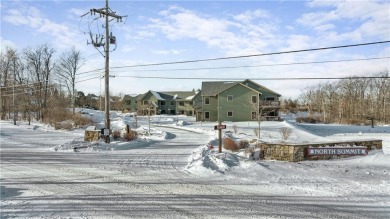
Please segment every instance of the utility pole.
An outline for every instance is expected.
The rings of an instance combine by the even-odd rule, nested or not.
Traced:
[[[112,44],[116,44],[116,37],[109,34],[109,22],[110,22],[109,18],[115,19],[116,18],[118,22],[122,21],[123,16],[116,15],[108,6],[108,0],[105,0],[105,7],[100,9],[91,9],[90,12],[91,15],[99,14],[99,16],[105,18],[105,44],[102,38],[98,39],[98,35],[97,34],[95,40],[90,32],[91,42],[93,44],[95,48],[103,46],[104,50],[105,64],[105,76],[104,74],[105,80],[105,128],[104,133],[105,143],[109,143],[110,139],[109,135],[110,131],[110,107],[109,84],[109,54],[110,50],[109,45]],[[83,17],[89,13],[86,13],[80,17]]]
[[[15,126],[16,124],[16,117],[15,102],[15,92],[16,76],[16,58],[14,54],[13,59],[13,68],[14,66],[13,73],[14,73],[13,76],[14,77],[13,84],[13,112],[14,110],[13,115],[14,113],[13,117],[13,121]]]

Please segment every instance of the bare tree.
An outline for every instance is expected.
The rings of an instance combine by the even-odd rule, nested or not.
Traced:
[[[14,54],[16,54],[16,51],[9,47],[5,47],[5,52],[4,54],[1,50],[0,57],[0,78],[1,84],[0,82],[1,90],[1,119],[5,119],[8,112],[9,113],[10,113],[9,100],[10,100],[9,93],[11,91],[12,87],[12,82],[11,75],[13,59]]]
[[[389,116],[387,112],[389,108],[387,105],[390,99],[390,82],[388,70],[387,70],[371,75],[379,77],[374,79],[370,78],[352,78],[344,79],[334,83],[328,83],[320,84],[306,88],[300,96],[302,100],[308,108],[310,116],[312,112],[321,113],[323,122],[333,122],[353,124],[358,124],[367,122],[367,120],[374,120],[386,123]]]
[[[74,47],[69,50],[62,53],[59,59],[59,64],[57,69],[57,73],[60,78],[60,79],[64,81],[67,87],[68,92],[71,99],[72,106],[73,110],[73,115],[75,112],[75,98],[77,93],[76,92],[75,86],[76,82],[76,74],[77,72],[83,64],[83,60],[81,56],[81,52],[77,50]]]
[[[44,114],[46,109],[49,90],[49,84],[52,72],[55,66],[55,64],[53,60],[53,56],[56,51],[47,44],[42,44],[44,45],[39,46],[34,49],[30,48],[24,50],[24,57],[26,62],[26,66],[31,73],[31,77],[35,86],[34,87],[34,91],[37,104],[37,113],[39,114],[36,116],[42,120],[44,119]]]

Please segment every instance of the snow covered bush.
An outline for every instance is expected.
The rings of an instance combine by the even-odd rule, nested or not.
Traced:
[[[77,113],[73,115],[72,119],[74,123],[74,127],[77,128],[85,127],[93,124],[93,122],[91,118],[87,118],[78,113]]]
[[[293,129],[287,127],[283,127],[281,128],[280,128],[279,132],[281,136],[283,141],[286,141],[292,133]]]
[[[84,127],[90,125],[94,124],[93,123],[91,119],[83,116],[79,113],[73,114],[72,113],[69,109],[58,107],[53,107],[52,109],[48,110],[46,114],[44,119],[44,123],[49,124],[53,127],[58,130],[59,129],[71,130],[73,128],[79,128]]]
[[[240,149],[237,143],[231,139],[229,138],[224,138],[223,141],[223,147],[228,150],[234,151],[238,151]]]
[[[112,136],[114,140],[118,140],[121,136],[121,132],[119,130],[115,130],[114,132],[113,130]]]
[[[249,145],[249,141],[244,139],[243,139],[241,140],[240,140],[238,144],[239,144],[239,148],[242,149],[244,149],[248,147]]]
[[[134,140],[138,138],[138,133],[135,131],[131,130],[127,133],[123,133],[123,138],[128,141],[130,141]]]
[[[73,127],[72,121],[66,120],[68,121],[57,122],[54,124],[54,128],[57,130],[61,129],[66,130],[71,130]]]

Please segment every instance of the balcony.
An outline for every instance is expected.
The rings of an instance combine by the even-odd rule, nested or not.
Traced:
[[[260,106],[263,108],[273,108],[275,109],[280,108],[280,101],[260,101]]]

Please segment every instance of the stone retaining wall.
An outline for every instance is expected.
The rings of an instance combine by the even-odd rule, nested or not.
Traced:
[[[348,157],[352,155],[337,155],[315,156],[307,156],[307,150],[310,146],[311,148],[326,147],[337,147],[358,146],[362,146],[367,147],[367,151],[373,150],[377,150],[382,149],[382,140],[359,140],[357,141],[329,142],[325,143],[301,144],[275,143],[263,143],[259,145],[261,150],[260,155],[260,159],[271,160],[276,160],[296,162],[306,160],[322,160],[334,158],[339,158]]]

